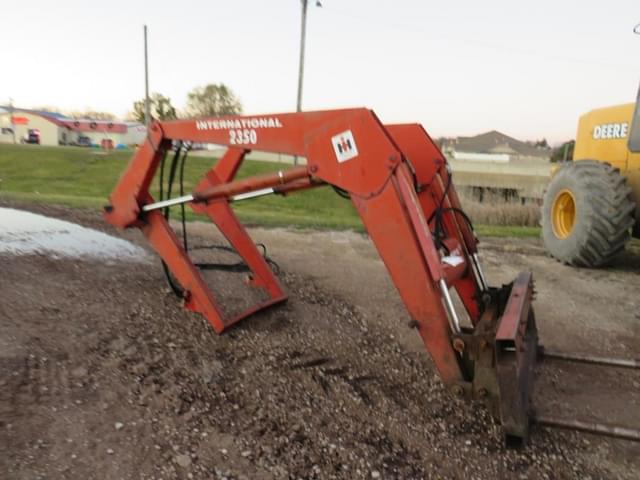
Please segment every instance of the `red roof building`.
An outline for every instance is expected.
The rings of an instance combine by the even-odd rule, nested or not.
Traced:
[[[33,143],[35,137],[40,145],[61,145],[104,146],[117,147],[140,144],[146,136],[146,130],[143,124],[135,122],[128,122],[70,118],[58,113],[25,109],[0,107],[0,143],[26,142]],[[31,133],[38,131],[37,137]]]

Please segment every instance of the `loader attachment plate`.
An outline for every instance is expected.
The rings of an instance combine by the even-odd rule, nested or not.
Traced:
[[[495,359],[500,415],[506,442],[508,445],[526,442],[529,433],[530,417],[530,399],[532,391],[535,363],[538,345],[538,338],[534,312],[531,306],[533,291],[532,274],[524,271],[514,281],[503,313],[498,322],[495,340]]]
[[[502,425],[505,440],[508,445],[518,445],[527,441],[531,421],[530,402],[538,344],[537,331],[533,309],[531,305],[533,294],[533,282],[531,273],[522,271],[512,283],[499,288],[490,288],[487,293],[486,304],[482,317],[474,329],[468,329],[454,340],[463,355],[463,360],[473,365],[473,377],[469,383],[461,386],[467,397],[483,401]]]

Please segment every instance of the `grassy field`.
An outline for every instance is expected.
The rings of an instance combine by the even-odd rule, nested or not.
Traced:
[[[0,145],[0,198],[65,205],[75,207],[87,207],[99,209],[106,204],[110,192],[132,155],[133,151],[117,151],[106,154],[98,150],[73,147],[48,147],[25,145]],[[234,209],[245,224],[271,226],[291,226],[299,228],[344,229],[363,230],[359,217],[350,202],[338,196],[332,189],[324,187],[295,194],[289,197],[269,196],[234,204]],[[185,188],[188,193],[199,180],[203,174],[217,159],[192,155],[187,161],[185,172]],[[538,236],[540,231],[537,227],[478,225],[479,235],[502,236]],[[239,178],[280,169],[282,165],[277,163],[257,161],[245,161],[239,173]],[[188,219],[194,219],[195,215],[189,211]]]

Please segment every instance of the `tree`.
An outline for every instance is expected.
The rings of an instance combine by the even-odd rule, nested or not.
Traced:
[[[211,116],[232,115],[242,113],[242,106],[240,101],[226,85],[221,84],[209,84],[205,86],[195,88],[188,93],[187,108],[187,112],[192,116]]]
[[[535,142],[535,147],[546,149],[550,148],[546,138],[541,139],[543,140],[539,140]]]
[[[105,112],[88,110],[84,114],[84,118],[95,120],[99,120],[112,121],[116,119],[115,115],[109,112]]]
[[[153,93],[149,99],[149,108],[151,121],[156,120],[173,120],[178,118],[176,110],[171,103],[170,98],[158,93]],[[133,111],[130,116],[133,120],[144,123],[145,119],[145,100],[144,98],[133,103]]]
[[[551,157],[551,162],[561,162],[565,160],[569,161],[573,159],[573,152],[575,144],[575,140],[570,140],[557,147],[553,149]]]
[[[86,119],[97,120],[112,121],[116,119],[115,115],[109,112],[105,112],[89,110],[84,111],[72,111],[66,112],[66,115],[73,118],[82,118]]]
[[[45,112],[62,114],[62,110],[57,107],[50,105],[45,105],[41,106],[33,107],[32,110]]]

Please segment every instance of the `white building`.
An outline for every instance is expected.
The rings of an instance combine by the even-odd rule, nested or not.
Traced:
[[[146,129],[144,125],[134,122],[104,121],[85,119],[72,119],[60,114],[49,112],[14,108],[10,110],[6,107],[0,107],[0,143],[14,143],[14,137],[16,143],[37,143],[51,146],[62,145],[105,146],[112,148],[120,148],[127,146],[140,144],[146,136]]]

